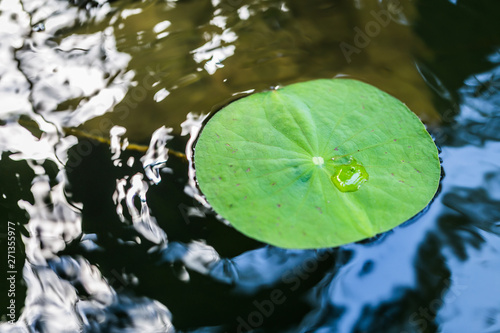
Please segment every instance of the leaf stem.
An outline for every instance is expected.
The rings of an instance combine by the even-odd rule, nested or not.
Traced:
[[[62,127],[65,136],[72,135],[80,139],[88,139],[92,140],[109,145],[111,145],[111,139],[98,135],[92,134],[83,130],[76,129],[72,127]],[[149,146],[135,143],[129,143],[125,149],[125,150],[134,151],[145,153],[149,148]],[[187,158],[184,153],[168,148],[168,155],[183,160],[181,161],[187,162]],[[28,129],[35,129],[33,122],[31,121],[20,118],[17,122],[22,126]]]
[[[110,139],[100,136],[91,134],[91,133],[73,128],[63,127],[63,130],[66,135],[73,135],[79,138],[84,138],[93,140],[110,145],[111,143]],[[125,149],[125,150],[134,151],[145,153],[149,148],[149,146],[140,144],[133,143],[129,143]],[[186,162],[187,162],[187,158],[184,153],[168,148],[168,155],[173,157],[178,158]]]

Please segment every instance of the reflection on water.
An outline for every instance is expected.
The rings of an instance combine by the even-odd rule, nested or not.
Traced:
[[[5,0],[0,3],[0,151],[0,247],[10,257],[3,259],[0,277],[0,332],[448,332],[500,332],[499,294],[500,208],[500,47],[497,2],[462,0],[463,7],[446,0],[395,1],[257,0],[167,1],[138,2]],[[400,98],[427,123],[441,148],[445,176],[441,191],[424,215],[378,238],[333,249],[314,250],[287,250],[266,246],[240,234],[210,211],[195,185],[191,148],[205,116],[234,99],[278,85],[345,74],[373,84]]]

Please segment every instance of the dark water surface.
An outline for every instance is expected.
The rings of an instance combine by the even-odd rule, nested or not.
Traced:
[[[493,0],[429,0],[399,1],[379,0],[246,1],[240,0],[112,1],[1,0],[0,5],[0,243],[0,332],[346,332],[412,332],[487,333],[500,332],[500,111],[500,2]],[[440,146],[445,175],[439,194],[423,214],[377,239],[324,250],[286,250],[263,245],[236,232],[200,203],[189,164],[167,150],[188,152],[205,116],[237,98],[279,85],[333,76],[350,76],[373,84],[402,100],[426,123]]]

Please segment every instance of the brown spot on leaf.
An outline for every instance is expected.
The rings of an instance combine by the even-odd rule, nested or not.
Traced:
[[[249,166],[246,170],[246,172],[251,172],[249,171],[251,170]]]
[[[273,186],[277,185],[276,184],[276,182],[274,182],[270,185]]]
[[[277,204],[277,207],[280,208],[281,206],[281,204]]]

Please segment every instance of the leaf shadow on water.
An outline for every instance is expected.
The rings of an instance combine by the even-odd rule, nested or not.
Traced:
[[[80,240],[69,246],[62,254],[71,255],[83,254],[90,262],[98,264],[104,276],[113,277],[117,271],[135,275],[140,281],[139,286],[123,285],[122,281],[113,279],[113,287],[126,292],[131,292],[147,296],[160,301],[177,314],[176,318],[182,326],[183,322],[196,325],[192,315],[196,312],[199,322],[214,322],[216,310],[224,308],[225,299],[220,297],[228,292],[228,285],[210,282],[203,276],[193,271],[189,272],[190,280],[188,284],[179,279],[178,269],[182,269],[182,263],[178,260],[188,249],[183,245],[195,239],[205,239],[207,243],[216,246],[223,255],[231,256],[262,245],[226,226],[212,216],[196,222],[196,217],[186,221],[179,206],[183,204],[187,207],[193,204],[193,199],[182,192],[186,179],[178,179],[178,173],[187,174],[186,165],[182,162],[168,164],[176,170],[175,177],[164,176],[159,186],[150,188],[148,192],[148,204],[160,223],[160,227],[168,234],[170,251],[175,248],[177,253],[172,254],[174,261],[160,266],[161,250],[149,254],[151,248],[157,245],[146,239],[129,223],[124,223],[118,219],[112,199],[116,184],[116,180],[142,171],[142,165],[116,168],[112,163],[108,145],[96,145],[89,156],[83,159],[80,165],[72,170],[68,175],[74,200],[83,203],[83,217],[84,233],[97,235],[95,246],[89,252],[82,248]],[[244,304],[243,300],[237,302],[233,299],[232,304]],[[199,298],[202,293],[209,297]],[[231,246],[235,241],[238,247]],[[177,200],[167,200],[173,197]],[[177,168],[185,170],[180,172]]]

